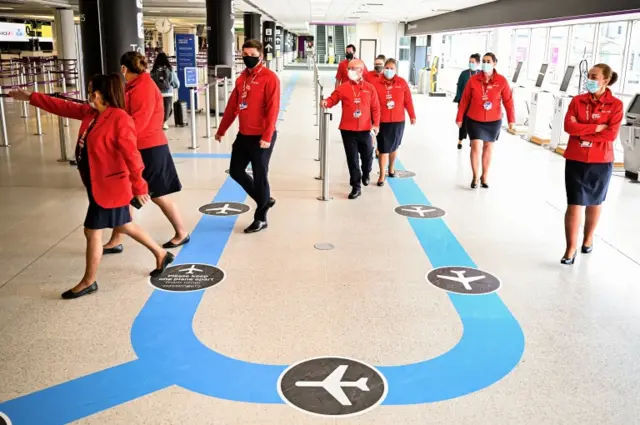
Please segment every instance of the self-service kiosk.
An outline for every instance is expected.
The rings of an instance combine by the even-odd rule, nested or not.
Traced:
[[[564,120],[572,97],[567,94],[569,86],[574,74],[575,66],[568,66],[565,72],[560,88],[560,93],[554,97],[554,104],[553,117],[551,123],[551,137],[549,145],[549,149],[556,151],[556,150],[560,149],[559,154],[564,149],[568,142],[569,136],[564,130]]]
[[[527,130],[529,112],[528,109],[529,108],[525,98],[523,95],[525,87],[517,83],[519,79],[523,65],[523,61],[517,62],[517,64],[511,83],[512,95],[514,100],[516,117],[515,118],[515,124],[514,128],[508,131],[512,134],[525,134]]]
[[[627,110],[626,117],[626,124],[620,127],[620,139],[623,146],[624,154],[624,163],[625,175],[629,178],[640,181],[640,98],[640,94],[636,94]]]
[[[550,123],[553,111],[553,94],[542,89],[548,68],[548,64],[542,64],[535,84],[535,88],[531,95],[528,130],[526,134],[526,139],[532,142],[540,145],[549,143],[550,135],[549,123]]]

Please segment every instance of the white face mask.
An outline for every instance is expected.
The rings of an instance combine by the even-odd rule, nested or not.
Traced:
[[[356,70],[348,70],[348,78],[352,81],[356,82],[359,78],[358,73]]]

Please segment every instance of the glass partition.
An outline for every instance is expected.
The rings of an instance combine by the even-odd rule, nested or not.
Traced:
[[[623,64],[624,51],[627,34],[628,21],[615,22],[601,23],[599,27],[598,52],[596,63],[606,63],[615,71],[621,75]],[[612,88],[613,91],[618,91],[621,83],[616,83]]]
[[[549,40],[549,46],[547,52],[547,57],[546,61],[549,63],[549,67],[547,75],[547,82],[559,84],[562,80],[565,71],[568,47],[569,27],[567,26],[562,27],[553,27],[550,29]]]
[[[537,80],[540,68],[546,59],[546,53],[547,37],[549,28],[536,28],[531,31],[531,37],[530,50],[528,60],[529,64],[526,75],[529,80]]]
[[[631,94],[640,93],[640,21],[635,21],[633,27],[631,36],[630,45],[627,61],[627,69],[623,88],[621,89],[626,93]]]

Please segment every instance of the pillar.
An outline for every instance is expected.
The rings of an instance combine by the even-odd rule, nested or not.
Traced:
[[[162,49],[165,54],[169,56],[176,56],[175,45],[175,38],[174,27],[172,24],[170,31],[166,33],[162,34]]]
[[[271,21],[264,21],[263,24],[263,33],[264,55],[264,59],[266,64],[269,69],[275,69],[275,63],[273,60],[275,56],[275,33],[276,29],[275,22]]]
[[[235,21],[233,8],[232,6],[233,0],[206,0],[207,26],[208,54],[208,63],[209,67],[220,65],[234,66],[235,36]]]
[[[261,25],[261,15],[256,13],[250,12],[245,12],[244,15],[244,27],[245,41],[249,39],[256,39],[260,42],[262,40]]]
[[[282,55],[284,58],[284,63],[285,65],[289,63],[289,52],[290,50],[288,46],[289,45],[288,40],[289,34],[287,30],[283,28],[282,33]]]
[[[87,82],[94,74],[120,72],[120,57],[127,51],[135,50],[143,54],[145,54],[142,6],[142,0],[79,0],[80,19],[83,45],[83,62]]]
[[[72,70],[71,63],[77,60],[77,51],[75,30],[74,15],[71,9],[58,8],[54,12],[54,39],[57,58],[61,60],[58,64],[64,64],[66,70]],[[66,73],[65,78],[68,85],[76,85],[76,76]]]

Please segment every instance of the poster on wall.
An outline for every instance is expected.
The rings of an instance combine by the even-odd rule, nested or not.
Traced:
[[[53,42],[52,29],[50,25],[43,25],[37,29],[33,29],[32,25],[21,23],[16,23],[0,22],[0,41],[9,42],[27,42],[33,38],[37,38],[42,42]]]
[[[196,36],[192,34],[176,34],[175,39],[175,43],[177,67],[177,73],[180,83],[180,88],[178,92],[179,100],[186,102],[189,109],[191,108],[190,101],[190,93],[185,81],[185,68],[197,67],[196,58]],[[197,96],[195,108],[197,108]]]

